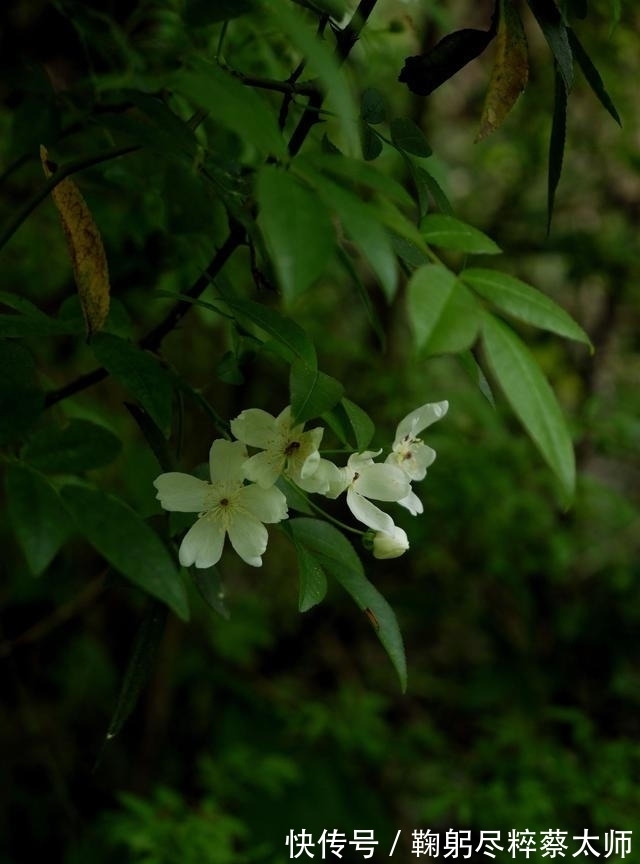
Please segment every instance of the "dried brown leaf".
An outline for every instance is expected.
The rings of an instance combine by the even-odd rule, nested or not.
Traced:
[[[66,177],[52,190],[52,198],[59,213],[67,243],[88,337],[99,331],[103,327],[109,313],[110,289],[107,260],[100,232],[86,203],[78,187],[72,179]],[[40,146],[40,155],[45,175],[49,179],[54,172],[45,147]]]
[[[500,14],[496,42],[496,55],[483,110],[478,133],[475,140],[479,141],[501,126],[527,84],[528,76],[528,53],[526,39],[520,17],[510,0],[500,0]]]

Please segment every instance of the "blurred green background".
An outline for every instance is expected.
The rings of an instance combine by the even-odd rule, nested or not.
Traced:
[[[567,153],[550,237],[546,236],[546,163],[552,99],[552,66],[544,39],[525,15],[532,60],[529,87],[503,128],[478,145],[473,143],[491,65],[491,49],[427,99],[412,97],[396,79],[404,57],[459,26],[485,26],[493,4],[458,0],[447,4],[381,1],[348,68],[356,92],[373,85],[384,93],[393,114],[415,118],[435,151],[430,161],[460,218],[488,232],[506,252],[501,266],[552,296],[586,328],[596,352],[526,331],[571,420],[580,472],[574,507],[563,513],[549,472],[510,414],[489,404],[454,359],[417,360],[411,350],[401,292],[391,308],[375,295],[389,332],[382,350],[350,285],[336,268],[290,311],[314,336],[323,369],[344,382],[348,394],[374,416],[380,446],[391,441],[398,419],[423,402],[449,399],[450,413],[426,435],[439,456],[418,491],[425,503],[424,517],[394,514],[410,536],[411,550],[401,559],[380,563],[361,550],[368,575],[396,610],[406,644],[410,684],[404,696],[368,621],[335,585],[322,605],[298,615],[295,555],[285,536],[273,530],[263,569],[249,572],[231,553],[221,561],[230,618],[217,617],[193,596],[193,619],[187,626],[170,616],[149,682],[120,736],[102,746],[146,601],[122,580],[104,579],[104,566],[86,546],[73,543],[34,581],[3,519],[0,651],[4,694],[0,725],[0,861],[130,862],[278,862],[288,860],[287,832],[373,828],[385,859],[398,829],[403,833],[394,857],[409,861],[413,829],[560,829],[572,832],[640,829],[640,591],[640,302],[638,65],[640,18],[634,4],[623,4],[623,18],[613,30],[610,3],[591,2],[587,19],[576,26],[624,120],[620,131],[579,77],[570,101]],[[34,3],[10,3],[5,13],[0,94],[0,168],[15,167],[0,187],[1,212],[8,216],[42,183],[36,147],[53,140],[67,86],[81,92],[88,79],[117,71],[135,87],[136,75],[169,66],[182,47],[184,10],[181,3]],[[135,155],[82,174],[81,186],[103,234],[124,331],[139,335],[160,318],[168,302],[155,289],[186,290],[224,235],[224,219],[180,165]],[[222,320],[198,309],[165,341],[164,356],[228,418],[251,405],[278,412],[287,400],[287,377],[278,362],[247,358],[238,386],[220,381],[218,365],[232,338]],[[1,285],[52,312],[75,293],[56,214],[45,201],[0,254]],[[151,483],[159,472],[113,383],[107,381],[55,409],[108,424],[126,443],[117,461],[91,478],[114,488],[145,515],[159,512]],[[92,366],[82,342],[65,337],[30,345],[50,386],[59,386]],[[186,470],[203,461],[215,432],[206,416],[187,406],[181,459]],[[242,18],[229,26],[229,52],[244,70],[270,71],[275,60],[261,55]],[[229,279],[252,290],[242,252],[225,271]],[[77,156],[96,134],[91,129],[59,146]],[[220,29],[192,26],[192,36],[214,41]],[[407,182],[401,163],[385,151],[388,170]],[[363,859],[346,850],[343,861]]]

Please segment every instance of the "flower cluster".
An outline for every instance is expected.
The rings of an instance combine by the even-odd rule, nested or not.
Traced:
[[[446,414],[448,402],[425,404],[408,415],[398,425],[392,447],[384,462],[374,461],[383,450],[353,453],[343,468],[321,456],[319,448],[324,431],[320,426],[304,432],[304,424],[294,424],[289,405],[276,417],[260,409],[246,409],[230,423],[235,442],[217,438],[213,443],[209,455],[210,482],[177,472],[162,473],[154,482],[161,505],[166,510],[199,514],[197,520],[183,538],[178,555],[182,566],[211,567],[219,561],[227,534],[234,549],[245,562],[253,566],[261,566],[268,539],[266,525],[279,522],[288,516],[286,497],[275,484],[282,475],[305,492],[318,494],[335,499],[346,491],[346,503],[356,519],[367,527],[372,534],[373,556],[379,558],[395,558],[409,548],[406,532],[372,501],[399,503],[414,516],[423,512],[423,504],[411,488],[412,482],[423,480],[437,453],[418,437],[423,430]],[[258,451],[249,456],[248,448]]]

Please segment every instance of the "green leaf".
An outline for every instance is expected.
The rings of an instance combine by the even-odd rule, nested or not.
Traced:
[[[466,351],[458,355],[458,359],[464,370],[474,384],[493,408],[495,408],[495,399],[490,385],[482,369],[471,351]]]
[[[71,484],[62,489],[62,498],[81,532],[95,549],[119,572],[140,588],[167,604],[182,620],[189,620],[189,611],[187,596],[180,572],[168,550],[158,536],[137,513],[117,497],[86,486]]]
[[[345,230],[364,255],[378,279],[388,301],[392,302],[397,288],[397,270],[396,259],[391,241],[387,233],[376,216],[376,212],[352,192],[341,187],[324,176],[308,168],[303,168],[305,174],[315,187],[318,194],[324,201],[327,207],[337,214]]]
[[[558,8],[553,0],[527,0],[529,6],[541,29],[552,52],[564,85],[565,95],[570,92],[573,84],[573,57],[570,46],[566,26]]]
[[[436,179],[425,169],[421,166],[415,166],[415,175],[418,181],[424,182],[434,201],[439,210],[446,214],[453,215],[453,208],[446,194]]]
[[[315,368],[317,364],[315,348],[305,331],[293,320],[262,304],[251,301],[232,298],[226,293],[223,298],[224,304],[235,313],[251,321],[277,341],[286,351],[292,360],[298,358],[311,368]]]
[[[209,568],[201,568],[193,567],[188,569],[198,590],[206,604],[214,611],[227,620],[230,618],[230,612],[224,600],[224,593],[221,576],[218,567],[214,566]]]
[[[387,653],[399,677],[402,689],[406,691],[407,675],[405,653],[401,634],[395,614],[385,599],[365,577],[361,561],[351,545],[341,532],[328,523],[320,520],[301,517],[288,521],[287,529],[296,544],[300,544],[314,556],[320,567],[339,582],[371,620],[377,621],[376,633]]]
[[[318,417],[330,409],[341,399],[343,392],[343,387],[337,380],[315,369],[311,369],[303,363],[297,361],[292,364],[290,378],[291,410],[295,423],[303,423],[310,419]]]
[[[421,130],[414,121],[408,118],[397,118],[391,121],[390,126],[391,139],[396,147],[401,150],[419,157],[427,157],[432,154],[432,150],[425,138]]]
[[[42,410],[44,402],[43,394],[36,382],[35,366],[31,355],[25,347],[13,341],[0,339],[0,446],[21,438],[35,422]]]
[[[283,159],[286,155],[286,146],[273,112],[256,90],[243,85],[239,80],[223,70],[217,65],[199,59],[192,69],[185,69],[176,73],[172,82],[172,88],[196,104],[210,112],[216,122],[236,133],[247,144],[256,148],[265,156],[273,155]]]
[[[369,415],[353,402],[343,397],[340,402],[329,411],[323,414],[323,418],[342,443],[359,451],[367,449],[375,432],[375,427]]]
[[[296,322],[273,309],[263,304],[241,299],[235,297],[219,283],[218,286],[222,296],[218,302],[228,307],[234,313],[234,319],[238,317],[249,320],[276,340],[285,350],[286,354],[291,361],[298,358],[311,368],[316,368],[317,362],[315,347],[305,332]],[[192,298],[187,295],[173,293],[171,295],[221,314],[219,306],[200,299]]]
[[[457,353],[468,349],[476,339],[480,322],[480,309],[475,299],[451,271],[441,265],[426,265],[415,272],[410,279],[407,290],[409,318],[418,350],[430,354]]]
[[[501,250],[489,237],[479,230],[465,223],[450,215],[443,214],[427,214],[420,222],[420,233],[426,242],[431,245],[470,254],[500,254]]]
[[[263,9],[272,19],[277,29],[286,35],[297,48],[305,59],[305,74],[312,72],[318,77],[326,94],[326,107],[337,116],[347,152],[355,156],[359,155],[358,126],[358,110],[353,97],[353,90],[333,51],[329,47],[326,41],[318,38],[316,26],[312,24],[287,0],[270,0],[263,4]]]
[[[139,348],[131,342],[111,334],[99,333],[92,339],[91,346],[97,359],[109,372],[120,383],[134,396],[160,429],[166,434],[170,427],[172,415],[172,388],[171,379],[157,360],[150,354]]]
[[[8,511],[12,524],[30,570],[38,577],[48,566],[71,533],[71,522],[60,497],[44,476],[27,466],[15,463],[8,465],[6,473],[6,484]]]
[[[299,585],[299,596],[298,607],[300,612],[306,612],[322,601],[326,595],[327,589],[327,580],[326,575],[317,558],[302,544],[295,542],[298,563]]]
[[[568,39],[574,56],[591,88],[603,106],[617,123],[621,126],[621,119],[598,71],[573,30],[571,28],[567,28]]]
[[[470,268],[460,273],[460,278],[475,291],[490,302],[497,308],[515,318],[532,325],[591,346],[590,339],[584,331],[571,317],[568,313],[543,293],[514,277],[495,270],[480,268]]]
[[[369,124],[363,123],[361,129],[361,144],[363,157],[366,162],[373,161],[382,153],[383,147],[382,141],[378,134],[373,130]]]
[[[107,743],[118,734],[137,703],[140,693],[150,674],[156,654],[164,632],[167,611],[165,606],[155,601],[150,601],[140,626],[127,667],[114,712],[106,736]]]
[[[155,457],[161,469],[165,472],[176,471],[176,461],[170,448],[167,441],[160,430],[147,413],[140,409],[139,406],[133,403],[125,403],[125,406],[136,423]]]
[[[259,225],[264,237],[283,291],[285,302],[290,302],[313,283],[325,271],[328,261],[333,255],[335,243],[334,231],[326,209],[317,195],[299,183],[289,172],[267,165],[259,171],[257,185],[257,196],[260,208]]]
[[[338,154],[314,153],[312,157],[297,157],[295,163],[302,166],[307,165],[312,168],[334,176],[342,183],[356,187],[365,187],[378,193],[404,206],[411,206],[413,202],[411,197],[400,183],[388,174],[374,166],[361,161]]]
[[[27,299],[6,291],[0,291],[0,303],[22,314],[15,315],[0,316],[3,321],[20,322],[25,331],[24,333],[16,333],[15,335],[37,335],[53,333],[67,334],[73,332],[65,323],[52,318],[42,312],[37,306]],[[8,333],[1,335],[14,335]]]
[[[554,106],[550,139],[548,177],[548,194],[547,233],[550,229],[556,192],[561,175],[566,137],[567,91],[563,80],[556,64],[555,69],[555,75]]]
[[[384,98],[380,92],[373,88],[367,88],[362,92],[360,116],[364,122],[375,125],[385,122],[386,118],[386,107]]]
[[[543,456],[560,481],[563,493],[568,501],[573,497],[575,484],[575,463],[571,438],[561,410],[552,389],[532,355],[516,334],[489,314],[484,313],[482,325],[482,339],[485,352],[491,370],[516,414]]]
[[[418,228],[389,200],[382,200],[373,206],[375,209],[381,222],[392,232],[415,246],[426,255],[430,252]]]
[[[85,420],[75,419],[62,429],[56,426],[50,426],[39,430],[32,435],[21,451],[21,458],[28,462],[32,467],[48,473],[77,473],[108,464],[115,459],[121,449],[121,440],[103,426]]]

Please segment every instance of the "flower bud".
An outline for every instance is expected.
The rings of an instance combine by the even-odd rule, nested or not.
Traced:
[[[394,524],[392,532],[386,532],[382,531],[376,532],[373,538],[373,554],[375,558],[382,559],[389,559],[399,557],[409,548],[409,544],[407,536],[404,530]]]

